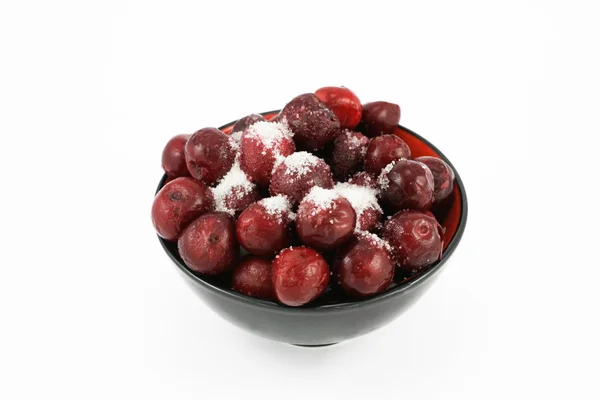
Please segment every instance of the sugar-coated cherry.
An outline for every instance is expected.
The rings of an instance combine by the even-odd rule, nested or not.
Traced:
[[[432,264],[440,258],[442,253],[442,246],[441,227],[435,218],[432,214],[414,210],[405,210],[396,214],[385,223],[382,233],[382,237],[390,244],[397,263],[404,270],[411,273],[417,272],[421,269]]]
[[[345,180],[357,171],[362,165],[369,140],[367,137],[360,133],[348,130],[343,130],[334,137],[333,146],[330,162],[331,168],[335,179],[339,181]]]
[[[373,175],[369,173],[364,171],[360,171],[355,174],[350,178],[348,179],[348,183],[373,189],[377,189],[378,187],[377,178]]]
[[[389,286],[393,279],[395,267],[395,263],[389,245],[374,234],[362,234],[352,239],[337,252],[333,268],[338,283],[345,292],[352,296],[362,297],[369,296],[382,292]]]
[[[294,139],[298,148],[304,150],[316,151],[331,141],[339,130],[340,124],[336,116],[318,97],[311,93],[307,93],[298,96],[291,100],[281,111],[281,121],[287,123],[294,134]]]
[[[291,212],[291,205],[289,201],[285,196],[280,195],[273,197],[267,198],[252,204],[241,213],[237,220],[236,227],[236,233],[238,241],[248,252],[260,256],[273,256],[282,249],[291,244],[291,232],[289,228],[290,223],[293,216]]]
[[[233,164],[235,156],[235,152],[230,142],[229,137],[219,130],[215,128],[203,128],[192,135],[187,142],[185,146],[185,156],[188,169],[192,177],[202,181],[207,184],[210,185],[221,179],[230,169]]]
[[[296,205],[308,192],[314,186],[333,189],[334,183],[330,167],[321,159],[307,152],[295,152],[288,157],[276,167],[272,175],[269,191],[272,196],[280,194],[287,196]]]
[[[433,175],[434,181],[434,203],[440,203],[443,201],[452,193],[454,185],[453,183],[455,177],[454,172],[450,166],[440,158],[428,156],[423,156],[415,159],[415,160],[423,163],[429,167]]]
[[[163,169],[169,177],[173,178],[185,176],[190,176],[186,163],[184,148],[190,135],[185,134],[181,134],[175,136],[168,141],[162,153],[162,167]]]
[[[238,162],[236,161],[227,173],[212,190],[215,201],[215,210],[226,212],[232,215],[238,214],[251,204],[261,199],[261,193],[256,185],[250,181],[247,175],[242,171]]]
[[[401,139],[395,135],[382,135],[371,139],[366,151],[364,163],[365,171],[375,175],[379,175],[382,169],[392,162],[404,158],[410,159],[411,153],[409,146]]]
[[[360,121],[362,113],[362,106],[358,98],[350,89],[343,87],[324,87],[315,91],[315,95],[332,110],[340,122],[341,128],[354,129]]]
[[[381,101],[368,103],[363,105],[361,121],[359,125],[360,130],[370,137],[394,133],[399,122],[401,113],[400,108],[397,104]]]
[[[307,247],[302,246],[298,247],[293,247],[282,250],[275,259],[272,266],[272,274],[273,286],[276,298],[281,302],[289,306],[302,306],[314,300],[324,293],[329,283],[330,277],[330,271],[329,266],[323,257],[316,251]]]
[[[353,208],[357,216],[356,227],[356,231],[375,231],[381,227],[380,223],[383,211],[377,200],[377,190],[363,186],[347,183],[339,183],[335,185],[335,191],[348,200]]]
[[[263,187],[268,187],[275,164],[295,151],[295,145],[290,132],[286,125],[281,123],[263,122],[257,122],[245,130],[242,135],[240,145],[240,165],[242,169],[250,178],[254,182]]]
[[[178,240],[178,248],[181,258],[190,269],[201,274],[214,275],[230,270],[239,256],[239,246],[235,237],[235,222],[232,216],[223,212],[212,212],[201,215],[184,230]]]
[[[329,250],[337,247],[352,237],[356,224],[356,213],[351,204],[347,199],[341,196],[335,190],[314,187],[305,198],[301,201],[297,211],[296,222],[296,229],[299,236],[303,243],[319,250]]]
[[[381,188],[380,194],[382,201],[394,211],[398,211],[404,209],[418,209],[427,210],[432,205],[433,199],[434,182],[433,175],[429,168],[424,164],[418,161],[402,159],[388,165],[381,173],[379,180]]]
[[[233,134],[236,132],[242,132],[255,123],[262,121],[267,121],[262,115],[258,114],[251,114],[238,120],[232,127],[231,134]]]
[[[203,183],[188,177],[179,177],[166,184],[157,194],[153,202],[151,214],[153,224],[158,235],[167,240],[175,240],[186,227],[196,218],[206,212],[214,210],[215,204],[213,196],[209,188]]]
[[[250,255],[241,259],[239,263],[235,267],[232,274],[232,290],[243,294],[249,296],[265,300],[274,300],[274,294],[271,273],[272,262],[270,260]]]

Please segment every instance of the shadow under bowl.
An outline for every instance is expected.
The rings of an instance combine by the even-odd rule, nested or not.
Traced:
[[[187,268],[178,253],[176,243],[159,238],[164,249],[174,263],[186,282],[208,307],[226,320],[243,329],[268,339],[296,345],[311,347],[325,346],[360,336],[384,326],[396,318],[416,302],[427,290],[441,271],[460,242],[466,225],[468,208],[465,189],[458,173],[447,158],[434,146],[421,136],[399,125],[395,133],[409,145],[413,157],[426,156],[433,156],[441,158],[451,166],[455,173],[455,184],[450,203],[438,219],[444,228],[444,247],[442,259],[417,275],[404,280],[398,280],[384,292],[367,299],[353,301],[343,300],[339,302],[331,301],[335,296],[324,295],[322,299],[303,307],[293,308],[278,303],[252,298],[229,290],[229,276],[207,277],[198,275]],[[235,121],[218,128],[226,133],[230,132]],[[262,113],[268,120],[278,114],[278,110]],[[168,179],[165,174],[159,184],[157,192],[167,183]]]

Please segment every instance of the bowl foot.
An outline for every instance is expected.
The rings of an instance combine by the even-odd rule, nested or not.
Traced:
[[[339,343],[337,343],[337,342],[335,343],[324,344],[312,345],[294,344],[294,346],[303,347],[311,348],[324,347],[331,346]]]

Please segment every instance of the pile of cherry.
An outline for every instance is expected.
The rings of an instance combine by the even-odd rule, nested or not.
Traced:
[[[343,87],[325,87],[314,92],[298,96],[288,103],[278,115],[268,121],[260,115],[252,114],[236,122],[229,136],[215,128],[204,128],[191,135],[180,135],[170,139],[163,152],[163,167],[171,180],[157,193],[152,208],[152,218],[157,234],[168,241],[176,241],[179,254],[190,270],[205,276],[224,274],[230,279],[231,289],[246,295],[268,300],[277,300],[289,306],[301,306],[317,299],[332,285],[353,299],[372,296],[385,290],[393,282],[395,273],[410,276],[439,260],[442,254],[442,228],[431,211],[446,204],[453,189],[454,172],[444,161],[434,157],[411,158],[410,147],[394,133],[400,118],[400,106],[386,102],[373,102],[362,105],[354,93]]]

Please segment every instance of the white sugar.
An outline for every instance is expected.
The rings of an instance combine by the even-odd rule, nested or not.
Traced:
[[[221,179],[216,187],[212,189],[213,194],[215,201],[216,211],[224,211],[233,214],[235,210],[232,210],[227,207],[227,199],[231,199],[237,197],[239,198],[249,193],[255,189],[255,184],[252,183],[241,169],[238,161],[236,160],[228,173]]]
[[[267,214],[273,216],[277,218],[281,218],[285,215],[287,215],[288,219],[292,221],[295,217],[295,214],[291,210],[291,204],[289,200],[286,196],[280,195],[262,199],[258,202],[264,207]]]
[[[290,155],[285,158],[284,163],[287,168],[287,175],[292,175],[303,176],[311,170],[311,167],[313,167],[319,163],[320,159],[312,154],[307,152],[302,151],[300,152],[296,152]]]
[[[385,240],[373,233],[364,231],[356,232],[356,236],[360,238],[368,241],[371,245],[375,247],[384,249],[391,253],[392,251],[391,245]]]
[[[349,141],[349,145],[351,149],[356,148],[362,145],[362,144],[359,138],[354,134],[350,131],[346,131],[346,136]],[[366,146],[364,146],[365,148],[366,150]]]
[[[360,221],[362,215],[365,210],[372,209],[382,212],[382,210],[377,200],[377,190],[366,187],[347,183],[339,183],[335,185],[335,191],[348,200],[352,206],[357,216],[357,223],[356,230],[361,230]]]
[[[392,161],[382,169],[378,179],[378,183],[381,190],[385,190],[388,188],[389,184],[389,179],[387,175],[393,167],[395,165],[395,161]]]
[[[334,200],[340,198],[340,194],[336,190],[332,189],[325,189],[318,186],[314,186],[304,198],[301,202],[309,202],[313,204],[316,208],[315,212],[321,210],[329,208],[333,208]]]
[[[249,127],[244,133],[245,136],[259,141],[268,149],[272,148],[280,141],[293,136],[293,134],[289,129],[286,124],[276,122],[258,121]]]

